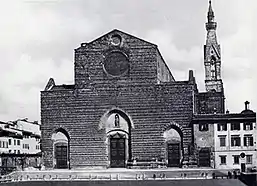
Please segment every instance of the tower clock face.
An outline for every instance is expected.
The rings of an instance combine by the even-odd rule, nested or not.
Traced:
[[[128,71],[129,67],[129,62],[127,58],[123,53],[119,52],[111,52],[106,58],[106,59],[104,63],[104,68],[107,73],[113,76],[120,76],[124,74]]]

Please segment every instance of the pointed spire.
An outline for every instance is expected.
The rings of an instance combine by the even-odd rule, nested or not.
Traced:
[[[214,12],[212,8],[212,2],[213,1],[209,0],[209,5],[207,17],[208,21],[206,24],[206,29],[209,30],[214,29],[215,31],[217,24],[214,20]]]
[[[208,19],[208,22],[213,22],[214,20],[214,12],[212,8],[212,4],[211,0],[209,0],[209,4],[208,17],[207,15]]]
[[[209,0],[209,12],[213,12],[212,7],[211,0]]]

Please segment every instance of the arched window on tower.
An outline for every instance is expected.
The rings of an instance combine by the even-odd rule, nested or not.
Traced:
[[[211,78],[214,79],[216,78],[216,58],[213,56],[211,56],[211,69],[210,67],[211,73]]]

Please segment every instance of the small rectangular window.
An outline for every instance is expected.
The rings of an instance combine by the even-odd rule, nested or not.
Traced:
[[[253,146],[253,136],[251,135],[245,135],[244,138],[244,146]]]
[[[208,131],[208,124],[199,124],[199,131]]]
[[[231,123],[231,130],[240,130],[240,123],[234,122],[235,123]]]
[[[226,156],[220,156],[220,164],[226,164]]]
[[[17,145],[20,145],[20,140],[17,140]]]
[[[241,156],[237,155],[232,156],[234,157],[234,164],[239,164],[239,161],[240,157]]]
[[[246,164],[252,164],[252,155],[246,155]]]
[[[14,138],[14,145],[16,145],[16,140]]]
[[[231,146],[240,146],[241,145],[240,140],[240,136],[236,135],[232,135],[231,138]]]
[[[9,145],[11,145],[11,139],[9,139]]]
[[[226,146],[226,136],[221,136],[219,137],[220,141],[220,147],[222,147]]]
[[[227,131],[227,124],[225,123],[222,123],[218,124],[218,131]]]
[[[243,127],[245,131],[246,130],[253,130],[253,123],[251,122],[245,122],[243,126],[245,127]]]

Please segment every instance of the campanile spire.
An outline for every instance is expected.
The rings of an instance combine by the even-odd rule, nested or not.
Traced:
[[[209,6],[207,16],[206,28],[207,34],[206,43],[204,46],[204,56],[205,76],[205,82],[206,90],[209,91],[223,92],[223,85],[221,77],[221,57],[220,46],[218,43],[216,33],[217,24],[214,19],[214,12],[212,6],[212,1],[210,0],[209,2]]]
[[[209,7],[207,15],[207,19],[206,28],[207,32],[209,30],[216,30],[217,24],[214,19],[215,18],[213,9],[212,8],[212,1],[210,0],[209,3]]]
[[[212,7],[211,0],[209,0],[209,9],[207,19],[208,17],[208,22],[210,22],[214,21],[214,13],[212,9]]]

